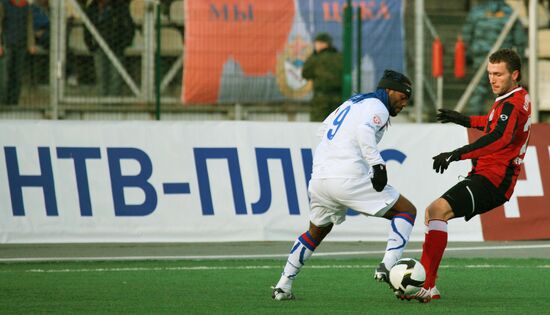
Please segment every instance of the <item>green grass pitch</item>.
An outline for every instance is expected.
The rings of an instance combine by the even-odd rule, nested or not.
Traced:
[[[0,263],[0,314],[81,314],[85,313],[108,314],[356,314],[549,314],[550,261],[541,259],[444,259],[438,282],[443,299],[424,304],[397,300],[386,285],[373,281],[372,273],[379,260],[367,259],[326,259],[313,257],[303,269],[294,285],[295,301],[272,301],[270,286],[277,282],[285,259],[269,260],[117,261],[15,263]]]

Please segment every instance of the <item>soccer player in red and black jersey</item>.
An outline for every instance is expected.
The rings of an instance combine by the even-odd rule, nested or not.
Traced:
[[[451,188],[427,207],[425,216],[427,228],[421,261],[426,270],[426,280],[423,288],[413,297],[423,303],[441,297],[435,285],[438,268],[447,244],[447,221],[454,218],[464,217],[466,221],[477,215],[491,210],[508,201],[512,194],[519,174],[528,143],[531,121],[531,105],[528,92],[517,83],[521,80],[521,61],[516,52],[510,49],[502,49],[490,55],[487,70],[492,90],[497,97],[487,116],[465,116],[455,111],[441,109],[437,116],[438,120],[444,123],[453,122],[468,128],[476,128],[483,131],[484,135],[474,142],[450,152],[444,152],[432,158],[434,171],[443,173],[453,161],[472,159],[473,168],[466,178]]]

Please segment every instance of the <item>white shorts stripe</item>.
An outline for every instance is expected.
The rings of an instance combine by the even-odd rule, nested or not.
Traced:
[[[472,202],[472,209],[471,213],[474,213],[475,209],[475,200],[472,192],[468,186],[466,186],[467,189],[470,195]]]

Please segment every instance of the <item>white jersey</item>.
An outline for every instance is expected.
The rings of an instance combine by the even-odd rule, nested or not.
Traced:
[[[319,130],[321,141],[315,151],[313,163],[312,178],[357,178],[371,175],[371,166],[385,163],[380,154],[377,145],[382,138],[389,119],[389,113],[387,108],[379,99],[372,97],[365,98],[364,93],[353,97],[342,104],[324,120],[323,124]]]

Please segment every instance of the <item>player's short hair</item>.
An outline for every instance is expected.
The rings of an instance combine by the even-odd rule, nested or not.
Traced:
[[[498,63],[502,62],[506,63],[507,70],[511,73],[516,70],[518,70],[518,75],[517,82],[521,81],[521,59],[517,53],[513,50],[508,48],[504,48],[495,52],[489,56],[489,63]]]

